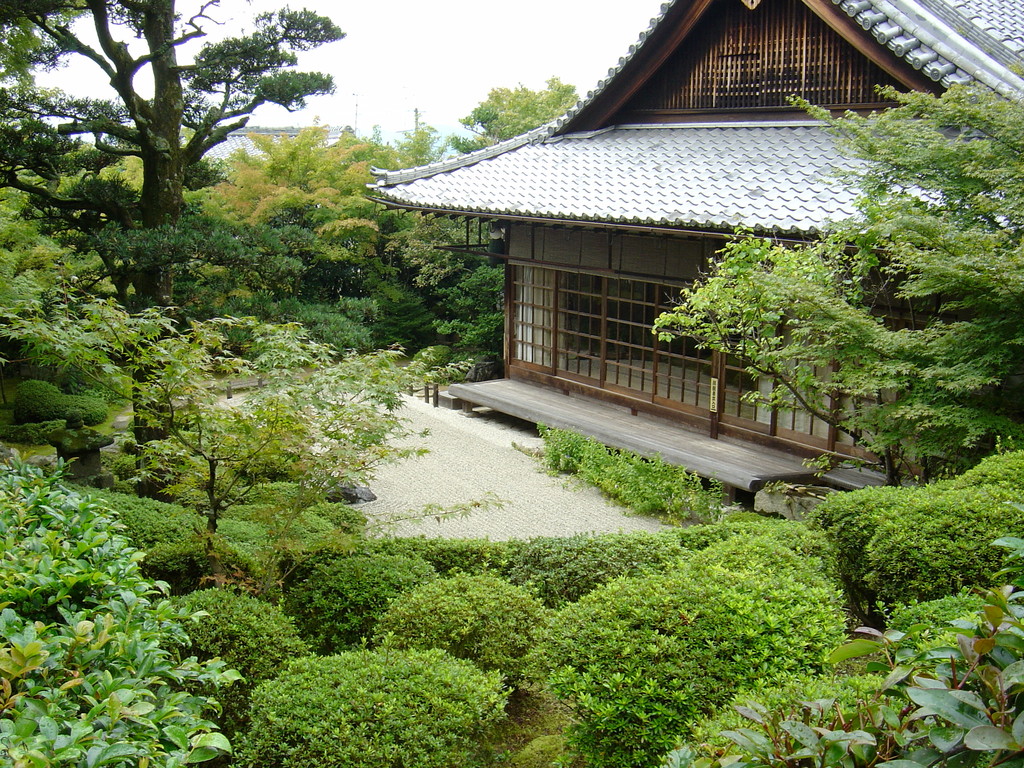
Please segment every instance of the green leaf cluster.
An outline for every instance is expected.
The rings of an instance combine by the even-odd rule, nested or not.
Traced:
[[[294,618],[303,636],[315,651],[326,654],[337,653],[357,646],[371,636],[380,619],[399,595],[436,579],[436,572],[426,561],[415,557],[396,555],[378,555],[372,556],[341,554],[323,551],[299,563],[286,580],[283,606],[285,611]]]
[[[814,518],[835,545],[841,578],[852,606],[862,618],[870,617],[879,599],[888,605],[935,599],[955,594],[965,587],[992,585],[992,575],[999,567],[1000,555],[996,550],[978,547],[976,543],[1015,533],[1024,522],[1024,512],[1007,502],[1021,497],[1021,481],[1018,475],[1012,485],[983,483],[975,486],[972,480],[984,481],[1002,468],[1019,462],[1019,455],[1008,454],[987,458],[969,475],[924,486],[900,488],[869,488],[832,496],[814,511]]]
[[[139,572],[139,553],[121,536],[107,509],[60,486],[58,477],[46,477],[38,470],[17,464],[0,470],[0,530],[5,552],[18,552],[0,563],[0,695],[4,716],[0,721],[0,752],[9,764],[37,768],[45,766],[148,765],[170,767],[209,760],[230,751],[229,743],[203,715],[211,702],[196,693],[233,679],[220,662],[205,664],[179,658],[175,648],[186,638],[181,624],[187,615],[169,604]]]
[[[549,635],[538,649],[538,664],[549,671],[548,684],[561,699],[571,702],[577,721],[568,735],[571,748],[596,768],[654,766],[696,719],[729,699],[737,690],[800,671],[821,670],[827,652],[842,634],[843,621],[837,590],[825,582],[793,578],[785,567],[770,570],[735,570],[709,563],[694,563],[663,574],[614,580],[559,610],[552,622]]]
[[[573,473],[582,480],[597,487],[609,497],[621,503],[637,514],[658,515],[676,523],[711,520],[721,513],[722,487],[717,481],[706,481],[680,467],[668,464],[659,456],[645,458],[629,451],[608,448],[596,440],[570,431],[542,427],[541,434],[544,439],[544,461],[550,471]]]
[[[239,750],[238,764],[245,766],[275,765],[284,768],[307,768],[313,764],[325,768],[376,768],[383,765],[402,765],[408,768],[447,768],[454,765],[472,765],[479,740],[503,720],[506,696],[498,672],[482,672],[471,663],[450,656],[437,649],[423,651],[386,649],[378,651],[354,651],[334,656],[294,660],[277,678],[260,684],[253,697],[252,725]]]
[[[526,676],[526,657],[538,641],[548,618],[546,608],[529,591],[492,575],[460,575],[425,583],[396,597],[378,623],[375,632],[375,642],[383,647],[406,649],[438,648],[457,658],[469,660],[482,669],[499,672],[513,684],[520,684]]]

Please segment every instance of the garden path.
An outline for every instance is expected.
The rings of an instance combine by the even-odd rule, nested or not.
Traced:
[[[542,444],[533,426],[496,413],[468,417],[457,411],[434,407],[418,399],[407,397],[404,415],[413,431],[429,430],[427,437],[407,437],[402,444],[425,446],[429,452],[382,468],[370,486],[379,499],[359,507],[371,520],[383,523],[421,513],[429,504],[447,508],[488,499],[500,500],[500,506],[484,506],[473,510],[469,515],[438,520],[434,518],[389,523],[382,529],[395,536],[423,536],[433,538],[487,538],[492,540],[525,539],[540,536],[566,536],[588,532],[654,531],[664,527],[657,519],[626,514],[624,508],[602,496],[596,488],[581,486],[565,478],[547,475],[538,460],[515,446],[531,451],[539,450]]]

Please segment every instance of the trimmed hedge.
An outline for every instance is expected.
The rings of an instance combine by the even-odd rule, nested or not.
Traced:
[[[125,527],[125,534],[136,547],[145,550],[161,544],[175,544],[199,534],[205,529],[205,522],[201,515],[180,505],[108,490],[89,489],[89,495],[107,507]]]
[[[1023,492],[1019,485],[1003,484],[970,485],[971,478],[985,479],[993,465],[1011,461],[1010,455],[983,462],[959,479],[918,487],[905,488],[879,487],[832,495],[811,515],[835,544],[839,573],[852,606],[863,618],[870,618],[878,600],[888,605],[931,600],[959,593],[965,587],[994,585],[992,575],[1001,567],[1002,553],[997,548],[977,545],[1008,535],[1017,535],[1024,527],[1024,511],[1006,502],[1019,501]]]
[[[355,646],[370,635],[393,599],[403,592],[436,578],[436,572],[430,564],[419,558],[396,555],[342,555],[324,552],[302,563],[286,581],[283,605],[285,612],[294,618],[302,635],[316,652],[326,654],[339,652]]]
[[[504,717],[505,694],[499,673],[481,671],[469,662],[455,659],[439,650],[401,651],[390,649],[378,651],[357,651],[329,657],[299,659],[273,680],[262,683],[252,695],[251,725],[234,762],[239,766],[289,768],[380,768],[385,765],[407,768],[448,768],[473,764],[480,743]]]
[[[639,532],[630,534],[580,535],[563,538],[536,538],[525,542],[512,553],[505,573],[509,581],[530,589],[550,607],[557,607],[568,602],[574,602],[597,587],[615,578],[661,572],[674,565],[687,554],[677,536]]]
[[[48,445],[49,435],[56,430],[65,427],[65,420],[52,420],[22,424],[4,425],[0,426],[0,440],[25,445],[33,446]]]
[[[472,661],[482,669],[498,671],[515,684],[524,678],[526,656],[534,646],[548,618],[547,612],[539,600],[524,589],[491,575],[462,575],[425,584],[397,597],[377,624],[374,643],[404,649],[440,648],[455,657]]]
[[[938,630],[946,629],[952,621],[974,617],[983,609],[984,601],[979,595],[966,592],[929,601],[896,606],[891,613],[887,628],[905,632],[914,625],[923,624]]]
[[[520,541],[493,541],[486,539],[452,539],[412,537],[369,539],[362,544],[361,551],[369,555],[379,554],[400,555],[420,558],[430,563],[441,576],[461,574],[495,573],[504,574],[510,559],[524,543]]]
[[[106,418],[108,411],[108,404],[101,399],[86,395],[66,395],[53,384],[39,380],[27,380],[20,383],[16,390],[13,417],[15,424],[24,424],[57,420],[65,421],[71,412],[78,412],[86,425],[94,425],[102,423]]]
[[[217,696],[223,710],[219,720],[224,731],[231,735],[247,726],[251,693],[256,685],[275,676],[286,663],[309,654],[291,619],[276,606],[248,595],[235,593],[225,589],[206,589],[177,598],[173,602],[192,614],[202,611],[208,615],[193,618],[192,623],[186,627],[190,642],[185,649],[201,660],[220,658],[242,675],[242,679],[231,684]]]
[[[686,565],[670,573],[612,581],[559,611],[537,653],[537,665],[550,671],[548,683],[554,693],[574,707],[577,721],[569,733],[569,746],[593,768],[635,768],[658,765],[679,736],[685,736],[695,719],[724,703],[740,689],[793,674],[821,670],[826,656],[843,637],[844,620],[837,589],[804,583],[787,568],[758,572],[730,570],[713,565]]]

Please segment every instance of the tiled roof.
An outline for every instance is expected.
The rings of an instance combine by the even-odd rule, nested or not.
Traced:
[[[852,194],[827,176],[831,170],[849,166],[822,128],[806,125],[740,124],[622,127],[591,133],[572,133],[574,117],[595,101],[643,48],[678,0],[666,3],[634,46],[579,104],[554,122],[489,148],[422,167],[396,171],[373,170],[379,179],[371,188],[378,198],[416,208],[612,222],[729,229],[741,224],[764,230],[792,233],[815,233],[828,222],[853,214]],[[944,86],[978,81],[1008,96],[1024,98],[1024,11],[1021,0],[831,0],[890,51]]]
[[[1024,95],[1024,80],[1018,72],[1024,63],[1021,54],[1024,43],[1024,9],[1019,0],[831,0],[881,44],[932,79],[947,87],[975,80],[1006,96],[1017,97]]]
[[[433,210],[453,210],[547,218],[731,230],[740,225],[782,233],[815,233],[829,221],[853,215],[854,194],[829,175],[836,170],[852,168],[852,162],[840,156],[830,135],[813,123],[727,123],[674,126],[625,126],[587,134],[571,134],[547,140],[527,141],[488,158],[403,181],[403,172],[384,173],[373,193],[390,201]]]

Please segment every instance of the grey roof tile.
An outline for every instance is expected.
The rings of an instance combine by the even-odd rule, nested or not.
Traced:
[[[373,190],[378,196],[397,203],[432,209],[627,223],[727,229],[740,225],[786,233],[814,233],[831,221],[853,215],[854,194],[829,175],[836,170],[853,168],[852,162],[838,152],[830,135],[814,123],[701,125],[655,127],[626,126],[591,134],[572,134],[537,143],[528,143],[489,158],[411,180],[386,173]]]

